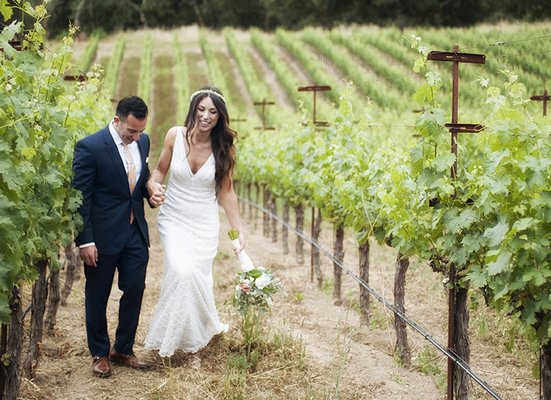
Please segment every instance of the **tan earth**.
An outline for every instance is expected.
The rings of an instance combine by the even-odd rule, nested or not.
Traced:
[[[294,256],[283,257],[278,246],[252,230],[248,241],[247,250],[253,260],[260,260],[272,269],[283,282],[283,292],[276,297],[273,315],[269,318],[271,325],[289,330],[294,337],[300,338],[306,349],[307,362],[319,367],[320,379],[336,382],[340,374],[342,392],[347,393],[339,398],[406,399],[439,399],[441,395],[432,378],[417,372],[404,370],[395,363],[387,348],[379,349],[364,336],[370,332],[368,328],[359,326],[359,318],[356,313],[345,308],[332,305],[329,299],[308,282],[308,266],[299,267],[293,262]],[[144,372],[133,371],[122,367],[114,367],[114,375],[108,379],[99,379],[92,376],[90,370],[90,359],[86,345],[83,306],[83,278],[75,285],[67,306],[60,309],[55,337],[46,337],[43,347],[43,358],[37,372],[37,378],[33,381],[23,380],[22,399],[153,399],[156,387],[161,386],[170,369],[159,365],[152,371]],[[144,351],[142,345],[159,289],[162,271],[162,253],[153,217],[151,224],[153,239],[141,322],[137,338],[136,353],[150,360],[158,360],[153,352]],[[220,238],[221,255],[215,265],[217,284],[216,298],[220,304],[228,300],[227,286],[238,269],[238,260],[234,258],[224,232],[228,229],[225,225]],[[120,295],[115,283],[109,306],[109,318],[112,335],[116,325],[118,299]],[[177,354],[173,358],[183,357],[184,363],[179,368],[197,373],[192,366],[193,357]],[[331,367],[340,356],[345,358],[338,366],[343,371],[325,371],[324,367]],[[297,305],[292,301],[300,292],[304,297]],[[228,309],[222,305],[220,313],[228,319]],[[286,398],[285,389],[281,388],[283,393],[280,398]],[[379,345],[389,346],[378,338]],[[256,398],[277,398],[273,397],[251,397]]]
[[[319,290],[309,279],[309,246],[305,247],[306,265],[298,266],[294,257],[295,237],[291,233],[289,244],[291,254],[283,256],[280,241],[276,243],[262,235],[262,221],[258,215],[256,224],[247,223],[247,251],[254,261],[271,269],[282,282],[282,290],[276,295],[272,312],[264,322],[266,340],[281,340],[289,347],[261,353],[256,370],[248,372],[239,384],[231,374],[232,348],[239,339],[239,325],[231,300],[238,263],[225,233],[228,229],[225,217],[221,212],[220,252],[215,262],[215,295],[222,320],[231,323],[230,331],[214,340],[195,356],[178,352],[169,360],[160,358],[155,352],[143,350],[143,342],[157,297],[162,273],[162,253],[155,222],[156,210],[148,210],[152,239],[145,297],[135,349],[138,355],[154,363],[154,368],[146,372],[115,366],[113,376],[107,379],[92,377],[84,327],[83,278],[76,282],[66,307],[60,307],[55,335],[44,337],[41,360],[34,380],[22,380],[21,399],[65,399],[69,400],[106,399],[265,399],[445,399],[445,364],[440,354],[432,358],[440,373],[432,375],[421,372],[419,355],[426,351],[428,343],[410,331],[409,336],[415,366],[408,370],[400,366],[393,357],[394,337],[391,315],[374,302],[371,327],[360,325],[358,313],[349,307],[333,305],[330,294],[332,289]],[[432,315],[433,306],[416,303],[416,297],[424,294],[416,288],[422,279],[412,269],[406,295],[410,300],[406,307],[424,313],[427,319],[445,326],[446,314]],[[535,382],[513,385],[509,371],[504,377],[492,370],[484,372],[486,378],[505,380],[510,387],[501,386],[510,399],[535,398]],[[374,246],[372,268],[374,286],[392,276],[392,263],[383,268],[381,264],[385,259],[392,260],[392,254]],[[109,305],[109,317],[111,338],[116,325],[117,304],[120,293],[115,283]],[[343,274],[343,295],[345,303],[352,304],[357,296],[357,285]],[[322,263],[325,276],[330,277],[332,267],[326,258]],[[391,296],[390,286],[377,288],[387,297]],[[331,230],[325,229],[322,239],[330,241]],[[446,303],[438,301],[439,314]],[[504,365],[496,365],[494,360],[493,369],[503,369]],[[249,220],[248,209],[243,220]]]
[[[162,273],[162,251],[156,227],[156,210],[148,210],[152,240],[146,290],[135,349],[136,353],[154,364],[154,368],[145,372],[115,366],[112,378],[100,379],[92,377],[84,327],[83,278],[75,283],[67,305],[59,309],[54,336],[45,336],[41,348],[41,357],[34,379],[22,378],[20,399],[68,400],[253,399],[324,399],[423,400],[446,398],[446,359],[420,335],[408,330],[413,365],[409,370],[400,366],[393,354],[395,338],[392,314],[373,299],[371,325],[361,325],[358,311],[358,283],[343,273],[343,306],[333,305],[332,295],[332,263],[322,256],[322,267],[325,283],[321,291],[310,279],[310,247],[305,245],[305,265],[298,265],[295,256],[295,235],[289,234],[290,255],[283,255],[280,232],[277,243],[263,236],[261,216],[247,208],[244,217],[247,233],[247,252],[255,262],[272,270],[282,282],[282,289],[275,297],[272,312],[263,322],[263,338],[267,344],[263,346],[256,368],[239,373],[239,344],[241,339],[239,319],[231,300],[239,265],[226,234],[228,228],[225,217],[221,212],[220,250],[214,266],[215,295],[222,320],[231,324],[229,332],[215,339],[195,356],[178,352],[169,361],[143,349],[143,343],[158,294]],[[523,341],[516,337],[510,321],[481,307],[471,315],[471,367],[505,399],[537,399],[538,382],[531,372],[537,354],[527,350]],[[440,276],[421,263],[412,262],[407,276],[406,297],[406,313],[430,333],[441,344],[445,345],[447,336],[447,296]],[[390,249],[372,244],[370,285],[388,301],[392,302],[395,253]],[[350,270],[357,271],[357,252],[353,234],[347,233],[345,263]],[[119,292],[115,281],[108,309],[111,338],[116,327]],[[197,27],[181,29],[186,51],[199,50]],[[327,250],[332,249],[332,227],[324,223],[320,242]],[[110,56],[115,37],[110,40],[102,40],[98,52],[98,59]],[[473,384],[473,399],[491,399]],[[284,99],[285,95],[277,84],[272,86],[277,98]],[[504,342],[516,338],[512,351],[506,351]],[[140,38],[135,36],[128,44],[140,44]]]

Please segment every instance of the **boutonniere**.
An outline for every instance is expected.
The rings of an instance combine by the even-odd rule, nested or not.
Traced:
[[[150,157],[146,157],[145,162],[147,164],[148,164],[149,158]]]

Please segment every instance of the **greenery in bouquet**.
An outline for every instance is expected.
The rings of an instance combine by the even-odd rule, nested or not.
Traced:
[[[248,271],[242,271],[237,274],[238,282],[235,288],[234,303],[244,316],[252,308],[261,313],[268,311],[272,304],[272,296],[280,289],[280,282],[272,273],[262,266],[258,266]]]
[[[241,270],[237,275],[238,281],[235,290],[234,299],[234,303],[244,317],[251,309],[262,314],[269,310],[272,303],[272,296],[277,292],[280,287],[280,283],[273,273],[261,266],[256,267],[242,248],[238,253],[241,265]],[[239,233],[237,229],[233,228],[227,233],[230,239],[234,248],[238,249],[241,247],[239,239]]]
[[[270,308],[272,304],[272,297],[279,289],[281,285],[279,281],[272,272],[261,266],[256,267],[242,248],[238,254],[241,266],[241,271],[237,273],[237,282],[233,298],[233,303],[239,311],[241,316],[241,330],[246,348],[247,357],[252,364],[257,363],[252,361],[258,359],[258,350],[256,349],[259,343],[263,317]],[[239,233],[236,229],[232,229],[228,233],[234,247],[240,249]]]

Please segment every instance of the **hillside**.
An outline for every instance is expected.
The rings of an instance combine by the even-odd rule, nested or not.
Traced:
[[[392,134],[410,138],[416,115],[412,95],[425,79],[411,70],[417,55],[406,39],[412,35],[420,36],[429,50],[449,51],[456,44],[462,52],[486,54],[486,65],[460,65],[460,115],[472,123],[484,117],[481,107],[486,98],[485,90],[476,83],[479,78],[504,81],[503,68],[513,69],[529,94],[541,94],[551,77],[551,30],[548,26],[511,24],[459,30],[410,29],[405,31],[372,27],[342,27],[330,32],[312,29],[295,32],[215,31],[186,27],[170,30],[144,30],[101,37],[93,59],[105,70],[106,82],[113,78],[113,100],[135,93],[147,99],[151,112],[148,130],[152,138],[152,154],[159,153],[165,131],[184,120],[189,93],[208,83],[220,87],[228,100],[230,113],[243,141],[256,138],[256,127],[262,125],[262,109],[252,103],[266,99],[276,103],[267,109],[267,126],[301,119],[301,108],[308,120],[314,111],[311,93],[298,92],[297,87],[315,84],[330,85],[333,90],[318,94],[316,113],[319,121],[331,118],[333,105],[344,95],[373,122],[374,137]],[[344,303],[338,307],[331,298],[333,265],[326,259],[321,260],[325,283],[321,291],[310,280],[308,266],[298,263],[293,252],[283,255],[280,235],[276,244],[263,235],[261,216],[245,212],[249,234],[248,248],[253,259],[271,268],[283,281],[283,290],[277,296],[272,314],[266,319],[265,339],[256,369],[247,368],[239,354],[238,320],[230,301],[237,267],[225,235],[225,223],[220,234],[220,253],[215,266],[215,294],[222,317],[232,325],[230,332],[201,351],[198,358],[181,353],[166,361],[141,348],[159,288],[162,271],[162,255],[156,229],[156,210],[148,211],[153,236],[144,309],[138,335],[137,352],[156,363],[153,371],[142,373],[118,368],[111,379],[101,380],[91,377],[85,340],[82,280],[75,286],[67,307],[60,310],[55,336],[45,338],[36,380],[23,382],[22,399],[198,399],[443,399],[446,392],[446,359],[421,336],[409,331],[414,365],[409,370],[400,366],[394,353],[393,315],[374,301],[370,326],[360,324],[357,282],[345,275],[343,283]],[[517,335],[515,322],[484,307],[480,294],[473,291],[471,298],[471,366],[505,399],[537,398],[538,382],[531,369],[537,364],[537,352]],[[441,277],[431,271],[424,262],[412,260],[407,282],[406,312],[441,343],[447,342],[447,295]],[[395,251],[372,243],[371,285],[388,300],[392,297]],[[451,67],[445,63],[433,66],[445,79],[439,100],[450,110]],[[345,263],[355,270],[359,261],[353,232],[347,230]],[[83,38],[75,43],[74,61],[77,68],[91,41]],[[332,226],[323,222],[321,242],[328,249],[332,248]],[[542,102],[532,102],[522,106],[541,115]],[[474,398],[491,398],[473,385]],[[114,287],[111,303],[113,319],[118,295]],[[144,85],[143,70],[151,81]],[[119,50],[120,63],[112,62]],[[290,237],[291,250],[296,237]]]

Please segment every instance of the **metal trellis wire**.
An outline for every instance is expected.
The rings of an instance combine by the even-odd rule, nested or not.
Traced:
[[[496,400],[502,400],[502,397],[487,383],[474,372],[473,372],[468,364],[457,355],[435,340],[432,335],[417,323],[408,317],[400,310],[390,303],[381,295],[372,288],[361,278],[344,265],[341,261],[335,258],[332,253],[321,246],[317,241],[312,239],[282,220],[276,215],[261,206],[242,197],[238,197],[239,200],[258,209],[290,230],[296,235],[315,247],[322,253],[329,258],[347,274],[355,280],[367,290],[370,294],[407,324],[415,331],[428,341],[442,353],[450,359],[460,368],[466,372],[479,386]]]

